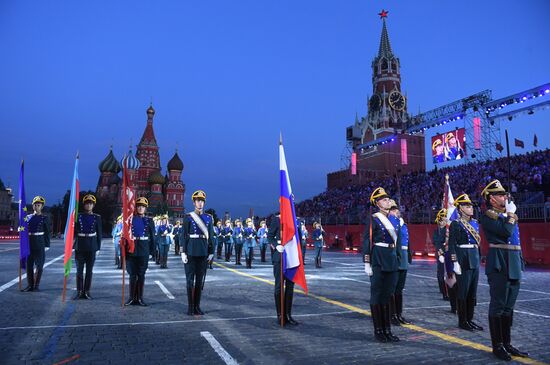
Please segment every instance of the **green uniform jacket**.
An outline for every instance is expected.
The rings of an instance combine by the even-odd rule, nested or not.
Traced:
[[[363,254],[364,262],[369,262],[373,267],[378,266],[384,271],[389,272],[398,270],[401,250],[396,250],[396,246],[401,247],[401,237],[400,230],[396,230],[397,236],[397,243],[395,244],[392,238],[378,218],[369,215],[366,220],[364,237],[363,242]],[[387,247],[374,246],[374,243],[385,243],[395,245],[392,247]],[[371,248],[371,242],[369,234],[371,223],[372,220],[372,237],[373,245]]]
[[[214,246],[213,242],[214,238],[213,219],[210,214],[203,213],[198,217],[202,220],[208,231],[208,240],[202,231],[192,218],[190,214],[186,214],[182,226],[184,234],[182,252],[186,253],[189,256],[207,256],[214,253]]]
[[[480,219],[480,223],[489,244],[510,244],[519,245],[519,231],[517,217],[508,217],[489,208]],[[486,267],[486,274],[505,271],[509,279],[516,280],[520,280],[524,265],[521,250],[513,250],[497,248],[489,248]]]
[[[475,269],[479,268],[480,260],[479,247],[473,248],[461,248],[457,246],[461,245],[472,244],[477,244],[457,219],[456,221],[451,222],[449,236],[449,244],[448,248],[453,262],[457,260],[462,269]],[[477,227],[476,221],[472,219],[471,223],[473,228]]]

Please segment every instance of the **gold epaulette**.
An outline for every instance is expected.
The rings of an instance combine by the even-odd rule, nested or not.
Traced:
[[[499,214],[495,211],[491,209],[488,209],[485,213],[486,216],[494,220],[497,220],[499,216]]]

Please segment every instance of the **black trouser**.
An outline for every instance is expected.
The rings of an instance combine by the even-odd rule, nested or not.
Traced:
[[[504,271],[492,273],[487,275],[490,288],[490,293],[489,316],[493,317],[508,316],[512,316],[514,307],[519,293],[520,285],[520,280],[516,280],[508,279],[507,272],[503,270]]]
[[[306,243],[302,243],[304,244],[301,244],[301,248],[302,254],[303,262],[305,262],[306,246],[307,246]]]
[[[394,293],[397,295],[402,294],[403,289],[404,291],[405,281],[406,283],[407,270],[403,270],[399,269],[397,273],[397,280],[396,284],[395,291]]]
[[[382,271],[381,266],[372,266],[373,274],[370,278],[371,284],[371,293],[370,304],[374,305],[379,304],[384,305],[389,303],[391,295],[395,292],[398,276],[396,271]]]
[[[174,238],[174,246],[175,254],[178,255],[179,255],[180,249],[180,242],[179,235],[176,235]]]
[[[222,241],[220,241],[222,240],[218,241],[217,246],[217,257],[220,258],[221,258],[222,254],[222,249],[223,245],[224,245]]]
[[[87,251],[75,250],[75,258],[77,266],[77,273],[76,277],[77,283],[77,290],[79,291],[83,290],[87,292],[90,290],[92,279],[93,271],[93,267],[95,262],[96,256],[96,251]],[[84,266],[86,267],[86,273],[84,278]],[[84,279],[84,284],[82,288],[82,281]]]
[[[266,254],[267,244],[261,244],[260,247],[261,258],[261,262],[266,262]]]
[[[207,256],[189,256],[187,265],[185,263],[185,269],[187,288],[200,287],[201,289],[203,285],[203,281],[207,268]]]
[[[242,254],[243,245],[242,243],[238,243],[235,245],[235,249],[236,263],[240,263]]]
[[[247,247],[245,253],[247,266],[251,267],[253,256],[254,247]]]
[[[439,286],[440,293],[444,295],[445,296],[447,295],[447,291],[446,291],[444,278],[445,270],[445,264],[438,261],[437,262],[437,278]]]
[[[284,293],[283,310],[285,316],[290,316],[292,312],[293,293],[294,289],[294,283],[283,276]],[[281,315],[281,262],[277,262],[273,264],[273,270],[275,282],[274,295],[276,305],[277,315]]]
[[[226,242],[225,244],[224,242],[225,250],[225,261],[229,261],[231,257],[232,251],[232,243],[228,242]]]
[[[45,248],[38,249],[31,249],[26,261],[26,265],[27,279],[29,287],[33,287],[35,282],[34,272],[34,268],[36,265],[37,274],[43,272],[43,267],[45,260]]]
[[[134,256],[128,255],[126,258],[126,268],[131,280],[133,277],[141,281],[144,281],[146,271],[148,267],[148,256]]]
[[[479,274],[479,268],[475,269],[462,269],[462,275],[456,275],[457,284],[457,300],[466,300],[469,298],[476,298]]]

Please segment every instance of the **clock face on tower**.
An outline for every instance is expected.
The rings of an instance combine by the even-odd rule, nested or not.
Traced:
[[[374,111],[376,111],[380,109],[381,103],[381,99],[379,95],[378,94],[374,94],[370,99],[369,104],[369,108]]]
[[[399,111],[403,111],[406,103],[405,98],[399,91],[393,91],[389,94],[389,98],[388,98],[390,106],[391,107],[395,110]]]

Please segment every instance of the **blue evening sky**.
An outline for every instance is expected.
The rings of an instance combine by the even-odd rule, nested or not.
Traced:
[[[246,216],[251,206],[260,216],[278,208],[278,137],[282,130],[294,193],[298,202],[326,190],[326,173],[341,169],[340,156],[345,144],[345,128],[354,121],[355,113],[366,114],[366,96],[372,93],[370,62],[377,53],[382,24],[377,14],[382,8],[389,9],[388,29],[393,51],[401,59],[403,88],[408,97],[409,111],[415,114],[489,88],[497,99],[550,81],[548,29],[550,2],[543,0],[517,1],[200,1],[0,1],[0,99],[1,111],[0,178],[16,190],[21,157],[25,158],[27,197],[42,193],[50,204],[57,202],[70,185],[75,153],[80,150],[80,179],[82,188],[95,190],[99,175],[97,166],[113,143],[116,156],[120,159],[132,140],[136,145],[146,125],[146,109],[151,99],[157,112],[154,125],[161,156],[163,172],[177,145],[185,165],[183,179],[187,186],[186,209],[190,208],[190,194],[201,187],[208,193],[207,205],[222,213],[228,209],[235,216]],[[549,147],[548,111],[501,123],[514,137],[523,139],[530,151],[534,132],[538,134],[539,146]]]

